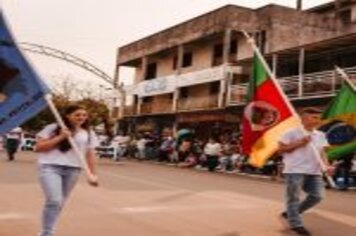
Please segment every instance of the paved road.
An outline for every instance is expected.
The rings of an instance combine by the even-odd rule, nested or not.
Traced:
[[[107,160],[102,160],[99,169],[101,184],[100,188],[93,188],[86,185],[84,178],[76,188],[62,215],[58,228],[58,236],[217,236],[284,236],[292,235],[277,217],[283,208],[283,185],[278,183],[235,176],[180,169],[166,166],[136,162],[126,162],[120,165],[116,165]],[[12,163],[5,161],[4,153],[0,153],[0,236],[35,236],[38,230],[41,207],[43,199],[37,181],[35,159],[32,153],[22,153],[16,161]],[[328,191],[326,200],[319,207],[305,215],[306,225],[316,236],[356,236],[356,192],[340,192]]]

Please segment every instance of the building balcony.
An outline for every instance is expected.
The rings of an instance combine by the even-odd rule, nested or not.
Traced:
[[[143,103],[141,106],[141,113],[139,114],[165,114],[172,113],[173,111],[173,104],[172,100],[168,100],[166,101],[155,102]]]
[[[328,71],[324,71],[315,73],[305,74],[301,77],[297,76],[292,76],[288,77],[278,78],[278,81],[287,96],[292,100],[314,98],[320,98],[335,95],[340,88],[343,78],[333,70]],[[228,92],[228,105],[234,105],[245,104],[247,97],[248,85],[246,82],[245,84],[231,85]],[[345,68],[345,71],[352,79],[356,77],[356,67]]]
[[[218,106],[218,95],[211,95],[211,96],[183,98],[179,100],[178,99],[177,110],[180,111],[189,111],[193,110],[210,109],[217,108]]]
[[[132,116],[136,115],[137,111],[137,107],[134,105],[130,105],[132,106],[125,106],[124,111],[124,116]]]
[[[227,75],[226,71],[231,70],[235,67],[216,66],[216,67],[208,68],[192,72],[185,73],[177,75],[176,74],[160,77],[153,79],[142,81],[134,85],[130,85],[123,87],[127,95],[136,95],[142,97],[157,96],[172,93],[179,88],[184,87],[206,84],[213,82],[218,81],[225,79]]]

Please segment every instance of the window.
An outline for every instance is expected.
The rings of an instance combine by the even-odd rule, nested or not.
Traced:
[[[191,52],[187,52],[183,54],[183,60],[182,67],[187,67],[192,66],[193,60],[193,53]]]
[[[213,57],[212,66],[216,66],[222,64],[223,60],[223,44],[216,44],[215,46],[214,44],[213,53]]]
[[[157,63],[151,63],[147,65],[147,69],[146,73],[145,80],[149,80],[155,78],[156,78],[157,74]]]
[[[189,91],[188,87],[182,87],[180,90],[180,98],[188,98],[189,96]]]
[[[347,9],[347,10],[340,11],[339,14],[340,20],[343,24],[347,24],[351,23],[351,9]]]
[[[178,62],[178,57],[176,56],[173,57],[173,62],[172,66],[173,70],[176,70],[178,65],[177,66]]]
[[[238,85],[242,84],[247,83],[249,82],[250,76],[246,74],[233,74],[232,79],[232,84],[234,85]]]
[[[213,95],[217,94],[219,93],[220,85],[220,81],[217,81],[210,83],[210,94]]]
[[[222,64],[223,62],[223,58],[224,48],[222,43],[214,45],[213,52],[213,57],[212,66],[217,66]],[[236,57],[237,51],[237,41],[238,40],[235,39],[231,40],[230,45],[229,58],[233,59],[235,55]],[[231,56],[233,57],[230,57]]]
[[[266,47],[266,31],[264,30],[262,30],[258,32],[255,35],[255,39],[257,47],[260,49],[261,53],[265,53]]]
[[[238,46],[238,44],[237,39],[233,39],[230,44],[230,54],[235,55],[237,54]]]
[[[150,97],[143,97],[143,98],[142,102],[145,103],[151,103],[153,101],[153,97],[152,96]]]
[[[219,58],[223,57],[223,44],[216,44],[214,47],[213,57],[215,58]]]

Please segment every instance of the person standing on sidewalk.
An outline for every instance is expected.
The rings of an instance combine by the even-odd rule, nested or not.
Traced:
[[[15,155],[18,150],[19,146],[21,142],[22,136],[22,130],[20,127],[16,127],[5,135],[5,147],[8,157],[8,161],[14,161],[15,159]]]
[[[300,128],[296,128],[288,131],[280,138],[279,145],[279,151],[283,157],[284,168],[283,172],[285,177],[286,187],[286,211],[281,214],[284,219],[288,220],[291,230],[300,235],[312,235],[304,226],[301,215],[303,213],[314,206],[322,200],[324,195],[324,185],[322,177],[322,170],[312,146],[313,144],[321,156],[324,163],[330,168],[324,149],[328,144],[326,137],[323,133],[315,129],[320,123],[320,119],[321,111],[315,108],[305,108],[301,114],[302,123],[307,134]],[[300,202],[300,194],[302,190],[307,194],[306,198]]]
[[[39,175],[39,180],[46,199],[42,216],[42,230],[39,236],[54,236],[54,229],[64,204],[77,181],[81,171],[81,162],[79,158],[72,148],[67,138],[72,136],[79,149],[85,157],[89,168],[94,177],[88,180],[89,184],[96,186],[98,182],[95,172],[95,153],[94,149],[97,144],[97,138],[93,131],[89,128],[88,113],[83,107],[76,105],[69,105],[64,112],[63,119],[68,129],[62,130],[57,123],[48,125],[41,131],[37,135],[37,143],[35,149],[38,153]]]

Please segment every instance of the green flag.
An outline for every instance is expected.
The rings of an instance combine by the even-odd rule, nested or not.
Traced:
[[[349,124],[356,125],[356,92],[351,85],[347,82],[343,83],[343,84],[341,89],[337,95],[326,110],[325,111],[323,115],[323,119],[327,119],[329,120],[334,119],[341,120]]]
[[[338,120],[342,121],[351,126],[356,127],[356,92],[352,85],[346,81],[343,84],[341,89],[337,95],[330,104],[325,111],[322,118],[328,121]],[[356,139],[354,138],[353,140],[341,145],[335,146],[327,151],[328,157],[331,160],[341,158],[346,155],[356,151]]]

